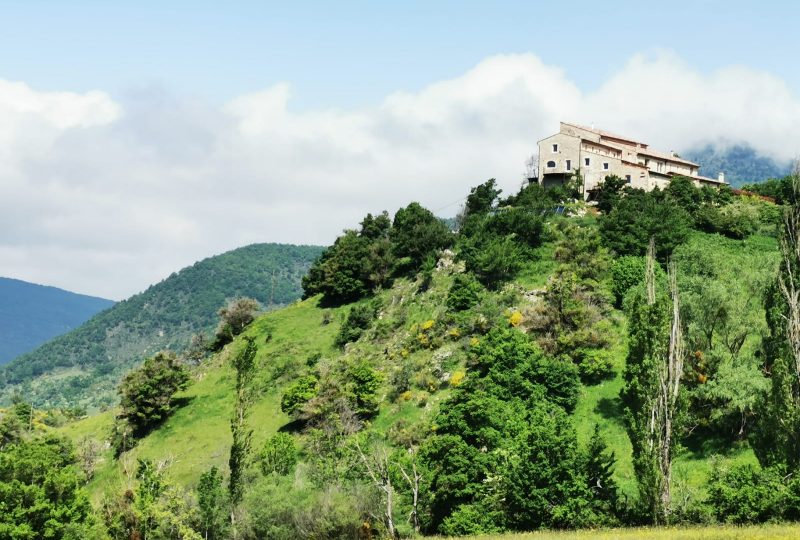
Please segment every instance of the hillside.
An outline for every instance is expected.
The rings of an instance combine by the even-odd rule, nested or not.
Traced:
[[[779,270],[778,229],[782,210],[800,213],[754,197],[698,189],[688,178],[677,178],[664,191],[642,192],[612,181],[602,187],[596,209],[574,199],[573,191],[529,185],[502,199],[493,179],[471,190],[455,234],[416,202],[389,214],[367,215],[356,229],[348,230],[311,265],[302,283],[307,298],[238,326],[236,337],[199,363],[187,366],[169,355],[156,355],[125,378],[119,407],[75,421],[73,411],[34,411],[22,401],[2,413],[0,426],[18,460],[28,455],[23,429],[63,433],[76,444],[76,464],[89,476],[88,491],[111,537],[152,536],[162,527],[187,531],[181,538],[382,538],[427,535],[461,536],[550,529],[590,529],[649,524],[757,523],[794,520],[800,513],[800,484],[793,475],[800,404],[787,397],[795,380],[781,324],[787,318],[775,285]]]
[[[719,172],[724,172],[726,181],[735,189],[745,184],[758,183],[771,178],[780,178],[790,173],[791,169],[791,163],[785,162],[779,162],[770,157],[758,154],[756,150],[747,145],[740,144],[724,148],[708,145],[704,147],[690,150],[682,153],[683,157],[699,164],[701,173],[706,176],[716,178]]]
[[[230,443],[229,423],[234,394],[230,360],[243,346],[243,338],[252,337],[258,343],[259,397],[252,414],[254,452],[258,455],[267,440],[281,432],[294,433],[302,452],[299,470],[308,475],[315,469],[317,441],[313,432],[304,434],[290,416],[280,410],[282,397],[298,379],[309,373],[324,372],[365,357],[381,375],[378,415],[365,424],[366,435],[398,445],[431,436],[435,418],[457,384],[452,375],[459,373],[473,374],[469,353],[482,331],[472,335],[456,333],[446,305],[449,291],[462,268],[445,264],[424,288],[422,279],[398,281],[371,301],[355,305],[380,305],[376,321],[357,341],[340,350],[334,342],[353,305],[332,308],[321,306],[319,296],[261,316],[238,340],[196,370],[192,386],[178,397],[185,405],[117,463],[109,450],[100,456],[90,487],[95,501],[103,500],[129,483],[125,473],[138,458],[167,464],[166,477],[177,485],[192,488],[212,465],[225,471]],[[614,308],[606,328],[611,346],[612,376],[583,386],[571,417],[581,446],[587,445],[596,424],[618,460],[612,475],[626,498],[637,498],[630,443],[625,432],[619,395],[627,350],[624,313]],[[747,291],[753,275],[769,276],[775,256],[775,239],[759,237],[743,242],[697,233],[682,250],[681,259],[702,273],[704,262],[724,259],[729,262],[717,276],[736,290]],[[554,260],[555,243],[549,242],[538,248],[532,260],[523,266],[517,279],[500,290],[486,295],[474,313],[498,324],[506,324],[514,312],[524,313],[521,328],[533,317],[537,302],[559,264]],[[694,501],[703,498],[712,463],[727,465],[757,462],[747,444],[710,437],[705,444],[687,446],[678,457],[675,467],[679,497]],[[114,410],[64,427],[63,431],[79,444],[104,440],[112,427]],[[246,504],[263,504],[268,482],[255,468],[250,472],[251,497]],[[410,383],[398,389],[398,374],[410,368]],[[756,274],[741,275],[736,268],[751,267]],[[284,492],[280,498],[302,504],[296,497]],[[745,349],[757,346],[750,336]],[[281,483],[281,490],[297,489]]]
[[[193,334],[211,332],[217,321],[216,311],[229,299],[239,296],[256,298],[266,311],[287,304],[302,296],[301,278],[323,249],[318,247],[271,244],[255,244],[202,260],[170,276],[161,282],[97,315],[79,327],[14,360],[0,370],[0,398],[5,401],[16,391],[36,405],[93,407],[115,402],[114,388],[120,377],[145,357],[161,349],[184,350]]]
[[[15,279],[0,277],[0,364],[4,364],[16,357],[32,350],[53,338],[77,327],[99,312],[113,305],[114,301],[74,293],[53,287],[39,285]]]

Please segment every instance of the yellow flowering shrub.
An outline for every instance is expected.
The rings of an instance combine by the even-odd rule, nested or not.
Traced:
[[[449,383],[451,386],[456,387],[460,385],[464,381],[466,374],[463,370],[456,370],[450,378]]]

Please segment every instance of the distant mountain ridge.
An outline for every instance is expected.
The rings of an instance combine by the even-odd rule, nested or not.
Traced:
[[[724,172],[726,181],[734,188],[739,187],[745,184],[758,183],[771,178],[779,178],[785,176],[791,172],[791,162],[780,162],[770,157],[760,154],[753,148],[746,144],[739,144],[727,147],[709,145],[683,152],[681,156],[699,164],[701,175],[716,178],[719,172]]]
[[[12,278],[0,277],[0,364],[5,364],[20,355],[31,351],[40,345],[53,338],[77,327],[99,312],[112,306],[114,302],[110,300],[71,292],[55,287],[36,284]]]
[[[0,402],[7,402],[13,392],[18,392],[27,400],[39,406],[100,406],[115,402],[115,387],[121,376],[148,356],[164,349],[183,351],[194,333],[209,333],[217,323],[217,311],[228,300],[241,295],[255,298],[268,310],[291,303],[302,296],[301,278],[323,251],[323,247],[273,244],[254,244],[205,259],[170,276],[161,282],[95,316],[76,329],[54,339],[0,368]]]

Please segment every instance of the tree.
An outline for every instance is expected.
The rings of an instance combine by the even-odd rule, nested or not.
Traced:
[[[232,341],[234,337],[240,334],[248,325],[252,323],[260,307],[258,302],[251,298],[240,297],[231,301],[224,307],[219,310],[220,321],[216,331],[218,343],[226,343]]]
[[[596,189],[595,199],[597,202],[597,209],[606,214],[610,213],[617,204],[622,196],[623,189],[627,186],[627,181],[615,175],[611,175],[606,177],[604,181],[599,184]]]
[[[658,260],[665,262],[676,246],[684,242],[690,231],[691,218],[687,212],[670,199],[665,199],[659,191],[645,192],[641,190],[628,190],[610,213],[600,218],[600,229],[604,244],[618,255],[634,255],[641,256],[645,254],[650,238],[654,238],[657,247],[656,256]]]
[[[231,427],[232,441],[229,459],[229,495],[232,508],[231,516],[232,526],[236,526],[233,510],[242,499],[245,487],[243,478],[249,459],[252,436],[252,430],[248,425],[248,418],[256,396],[256,389],[254,383],[256,372],[256,358],[257,348],[254,337],[246,337],[244,346],[232,359],[232,366],[236,373],[234,392],[234,409],[231,421]]]
[[[416,272],[427,258],[434,256],[439,251],[452,245],[453,236],[447,226],[430,211],[422,207],[419,203],[413,202],[406,207],[398,210],[395,215],[390,235],[392,241],[394,254],[401,263],[405,261],[405,265],[409,271]]]
[[[74,450],[68,441],[52,436],[19,442],[0,451],[0,537],[14,539],[44,538],[61,539],[87,538],[94,537],[92,530],[94,522],[92,509],[88,495],[83,487],[84,479],[76,465]]]
[[[800,166],[793,176],[793,192],[790,205],[785,211],[780,246],[782,258],[776,282],[769,290],[766,299],[766,310],[769,333],[765,340],[766,366],[771,376],[771,392],[762,407],[761,421],[754,434],[754,449],[763,466],[778,465],[794,471],[800,468]]]
[[[119,454],[132,446],[136,439],[140,438],[165,420],[171,413],[175,404],[175,394],[187,387],[190,381],[190,374],[174,353],[165,351],[147,359],[141,367],[130,372],[124,377],[119,387],[121,412],[116,418],[124,424],[116,430],[123,437],[115,437],[115,444]],[[125,434],[129,434],[135,440],[126,440]]]
[[[223,485],[222,475],[216,467],[213,467],[200,476],[197,488],[197,495],[204,540],[219,540],[224,539],[227,532],[227,499]]]
[[[625,383],[621,395],[625,408],[626,427],[633,447],[634,466],[639,484],[640,501],[645,510],[656,523],[663,523],[669,519],[671,499],[671,468],[676,441],[677,421],[680,411],[679,393],[685,355],[676,278],[674,268],[670,271],[671,320],[668,314],[668,302],[665,295],[657,294],[655,278],[655,248],[652,240],[648,251],[645,288],[631,303],[629,316],[630,332],[629,351],[624,374]]]

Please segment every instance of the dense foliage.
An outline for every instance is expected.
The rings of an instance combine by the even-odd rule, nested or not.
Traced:
[[[386,211],[376,217],[369,213],[362,222],[359,230],[348,230],[334,242],[311,268],[302,281],[306,298],[321,293],[325,302],[334,305],[351,302],[370,295],[374,291],[390,284],[392,279],[399,276],[416,274],[427,260],[435,257],[439,251],[450,246],[454,240],[448,227],[428,210],[415,202],[397,211],[392,222]]]
[[[68,441],[52,437],[22,441],[3,449],[0,453],[0,537],[12,539],[32,539],[37,538],[72,539],[100,537],[92,530],[95,518],[88,495],[83,486],[84,478],[77,464],[74,448]]]

